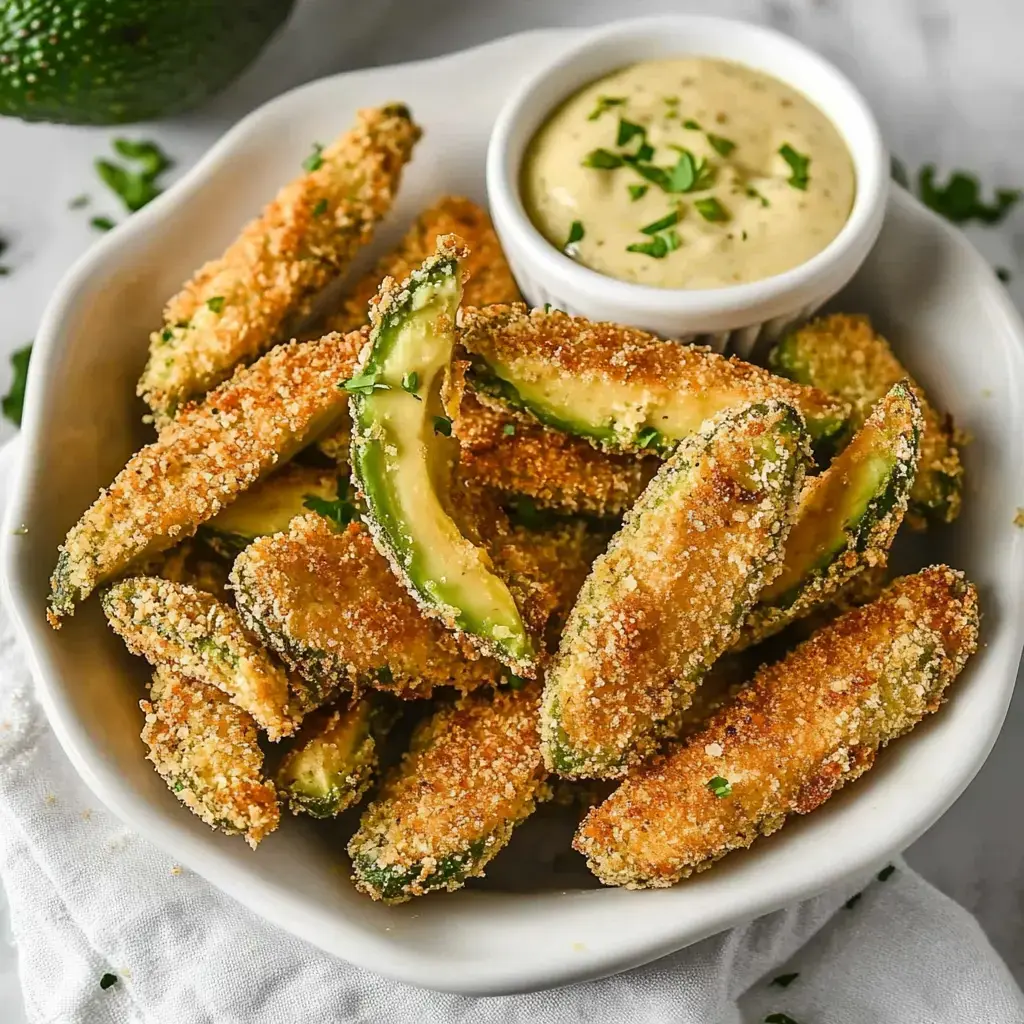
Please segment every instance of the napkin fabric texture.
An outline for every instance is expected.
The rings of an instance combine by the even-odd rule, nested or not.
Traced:
[[[498,998],[467,998],[419,990],[340,962],[258,918],[128,829],[98,803],[67,761],[34,698],[32,682],[6,611],[0,611],[0,875],[8,897],[28,1018],[34,1024],[472,1024],[754,1024],[769,1020],[802,1024],[1024,1024],[1024,996],[972,917],[897,860],[883,879],[871,875],[858,888],[824,895],[718,935],[645,967],[607,979],[540,993]],[[10,446],[0,454],[0,495],[6,494],[12,458]],[[13,1017],[13,1008],[0,1007],[0,1024]],[[99,981],[109,972],[118,980],[104,990]]]

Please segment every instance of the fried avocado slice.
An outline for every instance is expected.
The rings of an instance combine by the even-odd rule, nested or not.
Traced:
[[[833,461],[828,470],[806,482],[786,546],[782,572],[763,591],[743,630],[740,647],[767,638],[834,597],[861,571],[887,563],[888,552],[905,513],[917,463],[922,420],[918,401],[907,383],[893,384],[846,448]]]
[[[294,732],[298,715],[291,699],[288,675],[246,634],[235,610],[196,588],[153,577],[135,577],[116,582],[102,594],[101,603],[109,623],[133,654],[146,658],[153,666],[172,665],[188,676],[225,692],[234,704],[248,712],[273,741]]]
[[[258,537],[285,531],[292,519],[314,508],[340,512],[339,499],[344,502],[347,491],[347,480],[339,478],[336,470],[293,464],[286,465],[256,484],[211,520],[199,528],[199,536],[212,548],[226,557],[232,557]]]
[[[256,726],[251,716],[235,705],[219,689],[189,677],[164,664],[154,672],[148,700],[139,701],[146,718],[141,737],[148,750],[147,756],[177,798],[206,823],[228,835],[242,834],[254,850],[261,839],[278,827],[280,813],[275,786],[263,777],[263,753],[259,746]]]
[[[239,613],[248,627],[324,696],[334,689],[372,687],[407,697],[427,697],[437,686],[451,686],[465,692],[501,679],[503,670],[496,660],[480,657],[436,620],[426,617],[396,577],[363,524],[354,522],[339,531],[328,520],[314,513],[294,519],[286,532],[258,539],[235,559],[231,579]]]
[[[851,434],[865,422],[876,402],[898,381],[907,380],[921,407],[923,423],[920,444],[920,460],[910,496],[906,521],[915,529],[953,521],[960,513],[963,469],[955,439],[955,429],[951,418],[940,414],[896,358],[888,342],[873,329],[867,316],[837,314],[817,319],[784,337],[768,356],[773,371],[805,385],[812,385],[848,401],[853,410],[848,429]]]
[[[363,815],[348,847],[356,888],[378,900],[394,904],[436,889],[458,890],[467,878],[483,875],[485,866],[507,843],[515,826],[528,817],[545,794],[545,776],[537,732],[537,688],[532,685],[523,690],[473,694],[436,713],[414,736],[413,745]]]
[[[455,319],[461,295],[461,262],[467,254],[457,238],[447,235],[438,242],[438,251],[401,285],[385,280],[373,311],[371,335],[350,383],[353,430],[351,456],[352,474],[366,502],[368,525],[398,576],[425,612],[475,643],[482,653],[505,662],[516,674],[533,676],[538,652],[506,583],[493,571],[486,551],[463,536],[451,514],[448,496],[452,464],[458,449],[440,392],[450,374],[455,338]]]
[[[550,770],[569,778],[615,778],[652,753],[675,725],[708,667],[736,641],[740,627],[764,586],[778,573],[807,458],[806,437],[797,411],[773,400],[728,413],[682,444],[662,466],[603,555],[597,559],[565,626],[558,654],[547,671],[542,704],[541,726],[545,761]]]
[[[275,344],[290,338],[297,323],[309,315],[313,298],[346,269],[358,250],[370,241],[377,223],[389,210],[404,168],[421,133],[405,106],[393,105],[359,111],[353,129],[305,161],[306,173],[291,181],[219,258],[205,264],[166,306],[163,327],[151,336],[149,361],[138,386],[138,394],[147,402],[160,425],[174,417],[187,401],[206,392],[228,377],[238,364],[251,361]]]
[[[280,765],[276,777],[277,788],[295,815],[302,812],[316,818],[334,817],[358,802],[368,790],[378,769],[377,739],[393,719],[380,705],[367,697],[319,709],[306,718],[291,748]]]
[[[361,327],[368,322],[368,310],[385,276],[401,282],[434,253],[438,238],[451,234],[459,236],[469,250],[463,269],[467,274],[463,302],[473,306],[520,301],[521,297],[487,212],[471,200],[457,196],[443,196],[421,213],[396,249],[386,255],[355,283],[339,309],[326,320],[325,330],[346,333]]]
[[[893,582],[875,602],[843,614],[776,664],[760,669],[750,684],[681,749],[638,770],[582,822],[573,846],[587,857],[590,868],[604,884],[636,888],[668,886],[782,826],[789,815],[813,812],[837,790],[870,769],[880,748],[905,733],[942,703],[946,689],[978,645],[977,591],[959,572],[937,565]]]
[[[545,425],[585,439],[608,452],[668,452],[716,414],[754,402],[776,399],[795,406],[804,418],[816,450],[826,453],[845,426],[848,409],[844,402],[815,389],[798,385],[735,358],[726,358],[701,348],[662,340],[639,330],[608,323],[597,323],[556,310],[528,310],[522,304],[463,310],[460,341],[471,357],[469,381],[483,399],[509,410],[528,413]]]
[[[480,486],[491,487],[506,494],[526,496],[543,508],[608,517],[619,516],[635,502],[658,467],[658,460],[652,457],[643,459],[597,450],[585,440],[482,404],[472,392],[464,394],[453,429],[460,443],[460,473]]]
[[[319,341],[278,347],[212,392],[203,402],[188,409],[151,444],[136,453],[67,535],[51,580],[50,621],[54,627],[100,584],[123,573],[132,563],[171,547],[188,537],[272,469],[347,416],[347,396],[338,387],[364,338],[357,333],[346,337],[329,335]]]

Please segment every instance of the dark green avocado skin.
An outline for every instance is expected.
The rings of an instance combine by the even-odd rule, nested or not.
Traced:
[[[35,121],[100,125],[133,122],[163,117],[191,109],[224,88],[250,63],[289,14],[294,0],[0,0],[0,114]]]

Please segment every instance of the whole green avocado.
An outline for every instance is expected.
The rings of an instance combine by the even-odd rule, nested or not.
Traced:
[[[223,88],[249,64],[288,15],[294,0],[0,0],[0,115],[12,115],[26,120],[98,125],[131,122],[167,116],[192,108]]]

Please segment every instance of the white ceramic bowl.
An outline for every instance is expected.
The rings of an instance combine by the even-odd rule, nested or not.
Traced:
[[[241,123],[168,193],[100,241],[59,285],[38,332],[27,397],[21,470],[13,484],[3,532],[2,568],[9,608],[18,624],[46,713],[68,756],[97,797],[127,824],[261,916],[334,955],[406,982],[456,992],[490,995],[567,983],[640,965],[722,929],[874,871],[936,820],[972,779],[996,738],[1010,696],[1024,631],[1024,532],[1012,525],[1016,505],[1024,505],[1024,333],[1001,285],[963,236],[895,189],[879,242],[838,304],[871,313],[918,378],[976,439],[966,450],[967,484],[964,515],[953,528],[925,536],[906,557],[911,566],[942,559],[966,570],[982,591],[984,642],[941,712],[882,754],[876,768],[817,812],[674,889],[640,892],[596,888],[587,871],[565,862],[573,823],[551,810],[524,823],[478,885],[388,909],[355,893],[338,867],[345,840],[340,828],[290,817],[253,854],[240,839],[215,834],[182,807],[144,759],[138,703],[148,671],[107,628],[93,599],[57,634],[43,620],[48,578],[63,534],[136,447],[148,439],[133,388],[146,358],[147,330],[159,320],[162,303],[196,265],[219,250],[280,182],[294,174],[314,139],[325,140],[348,123],[356,106],[407,98],[427,131],[374,257],[440,192],[458,190],[482,201],[485,148],[497,111],[525,71],[546,64],[576,40],[576,33],[546,30],[436,61],[364,71],[323,80],[280,98]]]
[[[519,285],[532,305],[548,303],[573,314],[637,326],[669,338],[703,343],[749,356],[757,342],[774,338],[788,326],[810,315],[849,281],[869,251],[881,228],[889,182],[889,161],[875,120],[864,98],[835,67],[793,39],[760,26],[718,18],[687,16],[661,16],[614,23],[594,32],[527,79],[504,104],[491,137],[486,169],[488,196],[495,225]],[[536,131],[559,104],[587,84],[637,61],[689,55],[715,57],[739,62],[775,76],[809,97],[833,122],[852,154],[856,178],[855,202],[844,228],[824,250],[800,266],[764,280],[716,289],[668,289],[615,280],[571,260],[550,244],[530,221],[519,194],[523,154]]]

